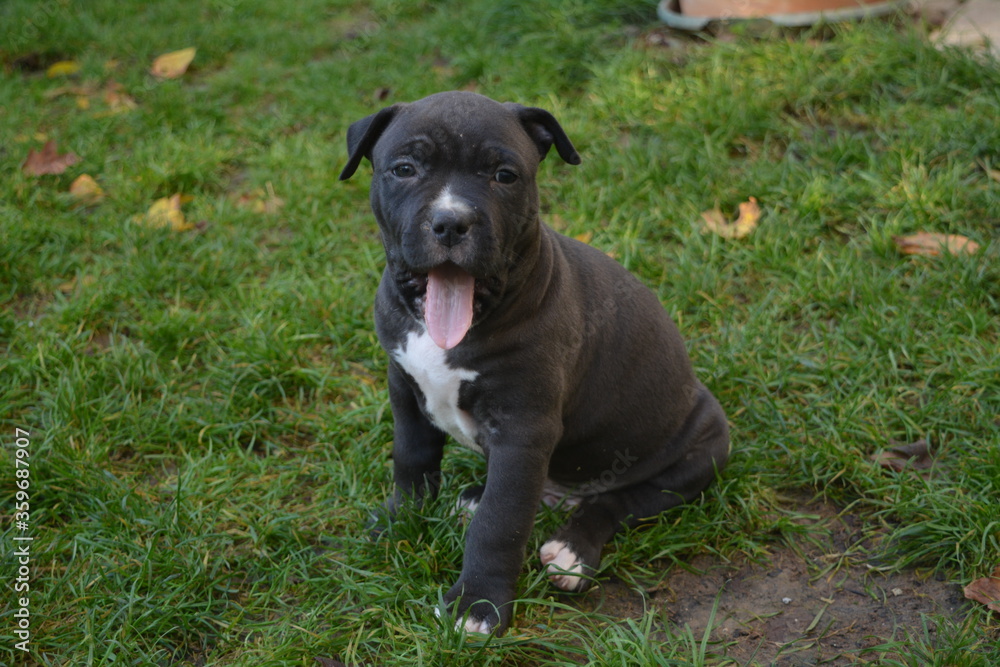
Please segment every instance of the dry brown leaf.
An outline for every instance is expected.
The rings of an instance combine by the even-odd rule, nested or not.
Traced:
[[[133,110],[138,106],[134,99],[125,92],[123,86],[119,83],[115,81],[111,81],[105,86],[104,97],[104,102],[108,105],[110,114],[115,114]]]
[[[973,254],[979,250],[980,245],[964,236],[927,232],[920,232],[916,234],[905,236],[896,236],[892,238],[900,252],[906,255],[939,256],[942,252],[955,255],[964,253]]]
[[[895,446],[871,456],[871,459],[883,467],[897,472],[901,472],[907,469],[918,470],[926,470],[931,468],[934,462],[931,456],[928,442],[923,439],[910,444]]]
[[[30,149],[25,161],[22,165],[22,170],[30,175],[61,174],[70,166],[80,161],[80,157],[72,153],[59,154],[54,140],[48,140],[39,153]]]
[[[70,194],[77,203],[87,206],[93,205],[101,201],[105,196],[104,191],[94,179],[87,174],[82,174],[74,180],[69,189]]]
[[[255,213],[272,215],[277,213],[285,204],[286,202],[275,194],[272,184],[268,182],[264,190],[258,188],[249,193],[242,194],[236,199],[236,203],[239,207],[251,210]]]
[[[990,576],[978,579],[967,585],[963,590],[965,598],[982,603],[995,612],[1000,613],[1000,566],[995,568]]]
[[[77,73],[80,69],[80,65],[74,61],[58,61],[47,68],[46,75],[49,78],[54,78],[73,75]]]
[[[163,54],[154,59],[150,72],[153,76],[164,79],[173,79],[178,78],[184,74],[193,60],[197,50],[194,46],[183,49]]]
[[[756,228],[761,214],[761,210],[755,197],[749,197],[748,201],[739,204],[739,214],[736,220],[730,223],[718,208],[702,212],[702,216],[707,230],[728,239],[738,239],[746,237]]]
[[[181,209],[182,199],[182,194],[176,194],[170,197],[162,198],[154,202],[145,215],[135,217],[135,221],[146,226],[156,228],[168,227],[172,230],[178,232],[186,231],[195,228],[192,224],[186,221]]]

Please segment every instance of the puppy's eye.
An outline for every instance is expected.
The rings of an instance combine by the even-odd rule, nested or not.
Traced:
[[[506,169],[502,169],[495,172],[494,178],[498,183],[505,184],[511,184],[518,180],[518,175],[514,172]]]
[[[391,169],[391,173],[398,178],[408,178],[416,175],[416,170],[414,166],[409,164],[404,163],[395,166]]]

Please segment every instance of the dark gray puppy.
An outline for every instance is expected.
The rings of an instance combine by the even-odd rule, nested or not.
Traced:
[[[476,510],[468,527],[463,572],[444,598],[468,631],[501,632],[511,623],[511,604],[540,501],[558,499],[575,509],[565,524],[539,550],[554,585],[564,590],[584,590],[599,566],[602,548],[616,531],[699,496],[728,460],[728,424],[720,404],[695,376],[678,330],[653,293],[603,252],[557,233],[540,222],[535,170],[553,144],[563,161],[578,165],[580,158],[556,119],[545,110],[495,101],[470,92],[445,92],[408,104],[394,104],[351,125],[348,135],[349,160],[339,178],[349,179],[365,156],[373,164],[370,204],[379,225],[387,263],[376,297],[375,322],[380,341],[390,358],[388,382],[395,427],[393,451],[395,494],[387,506],[391,514],[403,501],[436,494],[446,435],[486,456],[486,486],[464,496],[465,507]]]

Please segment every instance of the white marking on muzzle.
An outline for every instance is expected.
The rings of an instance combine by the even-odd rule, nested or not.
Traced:
[[[454,195],[451,191],[450,186],[445,186],[439,195],[432,203],[432,209],[440,211],[452,211],[456,213],[470,213],[473,209],[466,201]]]

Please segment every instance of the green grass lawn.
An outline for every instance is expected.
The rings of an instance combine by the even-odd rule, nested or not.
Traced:
[[[547,222],[612,254],[658,293],[684,334],[699,375],[727,408],[735,446],[731,464],[704,499],[609,544],[602,575],[645,588],[696,556],[766,561],[771,550],[810,541],[789,498],[818,498],[857,518],[869,539],[852,557],[886,568],[918,568],[961,587],[1000,565],[1000,71],[960,51],[938,51],[909,20],[842,26],[814,33],[734,36],[713,43],[682,38],[674,49],[651,44],[655,3],[630,0],[470,0],[466,2],[195,0],[149,3],[7,0],[0,8],[0,504],[4,583],[0,610],[0,663],[10,665],[316,665],[319,656],[354,665],[730,664],[724,643],[667,623],[656,605],[637,619],[583,611],[581,596],[556,596],[530,553],[512,631],[492,642],[463,638],[432,611],[461,568],[463,529],[447,512],[458,491],[485,471],[475,454],[450,448],[441,502],[404,515],[382,539],[371,541],[364,524],[389,491],[392,420],[371,309],[383,255],[367,202],[367,175],[341,184],[347,125],[385,105],[456,87],[549,109],[559,118],[584,159],[576,169],[549,158],[539,175]],[[955,618],[928,618],[938,633],[917,629],[855,658],[887,665],[987,665],[1000,663],[997,616],[970,602]],[[975,256],[907,257],[897,252],[892,237],[924,231],[965,235],[983,246]],[[728,212],[753,195],[764,210],[758,230],[740,241],[702,233],[700,212],[717,206]],[[15,538],[31,535],[30,654],[16,650]],[[888,446],[930,440],[936,463],[928,476],[882,470],[869,457]],[[20,163],[49,139],[81,158],[61,175],[28,176]],[[17,428],[29,432],[30,529],[15,527]],[[159,81],[147,73],[155,56],[192,45],[198,56],[181,79]],[[183,194],[184,231],[140,224],[154,200]],[[92,175],[107,196],[85,207],[67,193],[80,174]],[[75,75],[49,78],[47,66],[66,59],[80,65]],[[560,517],[541,514],[531,553]]]

